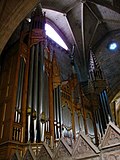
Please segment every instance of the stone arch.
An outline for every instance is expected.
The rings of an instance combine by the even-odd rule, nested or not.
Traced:
[[[7,42],[14,31],[20,23],[26,16],[40,1],[41,0],[30,0],[32,1],[26,0],[18,0],[14,1],[16,0],[13,0],[9,1],[5,1],[5,3],[0,4],[2,5],[1,8],[5,7],[3,8],[5,9],[1,9],[0,12],[1,12],[0,23],[0,53],[0,55],[2,51]]]

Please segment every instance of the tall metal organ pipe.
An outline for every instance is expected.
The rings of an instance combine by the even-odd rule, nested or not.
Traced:
[[[17,109],[19,108],[19,103],[20,89],[21,78],[22,70],[21,71],[22,64],[20,60],[20,64],[18,78],[18,85],[17,90],[16,103],[16,107],[15,118],[15,122],[18,122],[18,113]]]
[[[60,122],[59,109],[59,98],[58,91],[59,93],[58,88],[57,86],[56,91],[56,109],[57,123],[57,138],[60,138],[60,130],[59,132],[60,128]]]
[[[107,124],[106,111],[105,113],[104,105],[101,95],[100,96],[101,109],[103,113],[104,117],[103,115],[105,122],[105,126]]]
[[[95,115],[96,121],[98,122],[100,134],[101,134],[101,138],[103,135],[103,130],[102,125],[101,118],[99,114],[99,110],[100,109],[96,110]]]
[[[18,84],[17,91],[16,104],[17,109],[19,106],[19,101],[20,91],[20,87],[21,79],[22,69],[21,71],[22,66],[21,59],[20,61],[20,65],[18,77]]]
[[[60,92],[61,94],[60,89],[60,84],[57,89],[57,94],[58,100],[56,101],[58,101],[57,105],[58,115],[59,119],[58,117],[58,122],[57,126],[58,124],[59,134],[59,138],[60,138],[62,133],[60,132],[62,131],[61,126],[62,122],[61,124],[62,114],[61,101],[61,97]]]
[[[57,139],[57,119],[56,106],[56,87],[53,92],[54,99],[53,97],[54,101],[54,127],[55,139]]]
[[[33,91],[33,76],[34,62],[34,54],[35,46],[33,45],[30,50],[30,62],[29,75],[28,90],[28,106],[30,110],[30,113],[28,115],[28,141],[31,140],[31,132],[33,132],[33,126],[31,125],[32,121],[32,113],[33,109],[32,108],[33,94],[32,89]]]
[[[108,101],[108,97],[105,89],[103,92],[103,93],[105,100],[106,105],[108,112],[110,120],[109,118],[109,120],[113,121],[113,119],[110,107]]]
[[[60,127],[60,138],[62,134],[62,120],[63,122],[62,117],[62,113],[61,100],[61,88],[59,84],[58,89],[58,99],[59,109],[59,113]]]
[[[23,57],[21,59],[22,66],[21,70],[22,70],[21,80],[20,84],[21,83],[20,87],[20,91],[19,104],[19,109],[21,109],[22,98],[22,94],[23,84],[24,75],[25,67],[25,61]]]
[[[18,109],[19,107],[19,111],[20,113],[18,115],[18,124],[21,120],[21,114],[22,102],[22,98],[23,84],[24,77],[25,67],[25,61],[23,57],[21,57],[22,69],[21,67],[22,72],[21,75],[20,88],[20,92],[19,101],[19,105]]]
[[[45,82],[44,89],[44,106],[45,120],[45,132],[49,132],[49,93],[48,88],[49,90],[48,81],[48,75],[45,71],[44,78],[44,84]]]
[[[38,81],[39,79],[39,84],[38,89],[39,87],[39,91],[38,95],[39,93],[38,107],[38,111],[37,118],[39,119],[38,123],[41,123],[37,126],[39,126],[38,130],[40,130],[40,137],[38,137],[38,141],[41,140],[39,141],[44,141],[44,129],[45,125],[44,121],[43,117],[44,119],[44,115],[45,113],[43,111],[43,107],[44,103],[43,105],[44,95],[44,46],[43,42],[41,43],[39,43],[39,68],[38,72],[39,74]]]
[[[62,114],[61,99],[60,90],[60,86],[57,86],[54,90],[54,120],[55,134],[55,139],[59,139],[60,138],[62,133],[61,134],[62,130]]]
[[[103,118],[103,115],[101,115],[102,117],[101,116],[102,120],[104,118],[105,122],[105,123],[104,125],[103,120],[102,122],[104,130],[104,133],[106,128],[106,127],[110,120],[113,121],[111,112],[110,107],[108,103],[107,95],[105,90],[103,90],[100,95],[101,109],[104,115],[104,116]]]
[[[37,127],[36,120],[37,122],[36,117],[38,102],[38,58],[39,48],[39,44],[36,44],[35,47],[34,63],[34,74],[33,72],[34,76],[34,78],[33,76],[34,80],[33,87],[34,85],[33,90],[33,94],[34,92],[33,97],[33,105],[34,119],[34,141],[36,141],[36,137],[37,133],[35,132],[37,132],[36,127]]]
[[[102,96],[102,92],[100,95],[100,99],[102,104],[102,107],[103,109],[106,122],[106,124],[109,122],[107,109],[106,106],[103,95]]]
[[[25,62],[23,57],[21,57],[20,60],[20,65],[18,79],[18,87],[17,91],[16,104],[15,120],[15,122],[20,123],[21,119],[21,113],[22,103],[21,105],[22,101],[22,97],[23,85],[24,76],[25,66]]]

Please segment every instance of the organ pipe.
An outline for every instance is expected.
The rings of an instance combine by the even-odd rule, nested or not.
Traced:
[[[17,90],[16,103],[16,107],[15,118],[15,122],[18,122],[18,112],[19,104],[20,90],[20,86],[21,80],[22,68],[21,70],[22,66],[21,59],[20,61],[20,65],[18,77],[18,86]]]
[[[102,137],[104,133],[103,130],[102,121],[100,116],[99,109],[96,111],[97,122],[98,120],[100,132],[101,133],[101,137]]]
[[[19,106],[19,102],[20,90],[20,84],[21,80],[22,68],[21,70],[22,66],[21,59],[20,61],[20,65],[18,79],[18,86],[16,100],[16,105],[17,109]]]
[[[85,134],[85,128],[84,123],[83,116],[80,112],[80,123],[79,121],[80,125],[80,131],[84,132]]]
[[[54,120],[55,134],[55,139],[59,139],[61,137],[62,131],[62,113],[61,102],[60,98],[61,100],[60,90],[60,86],[57,86],[54,90]]]
[[[106,112],[105,113],[104,105],[101,94],[100,96],[101,108],[103,112],[105,123],[106,125],[107,123]]]
[[[57,139],[57,120],[56,107],[56,87],[53,92],[54,99],[53,97],[54,101],[54,129],[55,135],[55,139]]]
[[[59,100],[58,98],[59,109],[59,113],[60,127],[60,136],[61,138],[62,130],[62,121],[63,123],[62,117],[62,113],[61,100],[61,89],[59,84],[58,89],[58,94]]]
[[[108,118],[109,114],[107,108],[106,101],[105,103],[105,98],[103,92],[101,94],[101,100],[103,104],[103,108],[105,112],[105,116],[108,124],[109,121],[109,116]]]
[[[99,113],[98,111],[100,118],[101,116],[101,123],[102,121],[101,125],[102,123],[103,132],[105,133],[106,126],[107,126],[104,113],[103,109],[104,108],[100,106]]]
[[[33,132],[34,125],[33,127],[32,122],[33,124],[32,119],[32,115],[33,107],[32,109],[33,94],[32,89],[33,91],[33,76],[34,62],[34,54],[35,46],[33,45],[30,50],[30,64],[29,73],[29,77],[28,88],[29,86],[28,91],[28,108],[30,111],[30,113],[28,115],[28,141],[31,140],[32,136],[33,138],[33,134],[31,137],[31,135]]]
[[[41,140],[39,141],[44,141],[44,136],[41,136],[45,133],[42,132],[44,132],[43,127],[44,129],[43,125],[45,124],[42,123],[39,115],[41,115],[42,117],[43,111],[43,107],[44,103],[43,105],[44,91],[44,87],[43,89],[44,85],[44,48],[43,43],[39,43],[39,51],[40,49],[39,54],[39,69],[38,71],[39,75],[38,80],[39,78],[39,87],[38,85],[39,89],[39,95],[38,108],[38,112],[37,117],[39,121],[37,122],[41,124],[38,125],[38,128],[39,126],[38,131],[39,129],[41,134],[38,140],[38,141]]]
[[[21,107],[22,100],[22,96],[23,86],[24,73],[25,69],[25,62],[23,57],[21,57],[20,60],[20,65],[18,77],[18,86],[16,100],[16,107],[15,118],[15,122],[18,122],[18,124],[21,120],[21,109],[22,105]]]
[[[31,49],[30,58],[30,62],[29,75],[29,80],[28,84],[29,82],[28,86],[29,84],[28,95],[28,106],[31,107],[32,107],[32,92],[33,94],[32,90],[33,86],[32,88],[33,84],[33,74],[34,60],[34,51],[35,49],[34,44]]]
[[[49,87],[47,88],[49,88],[48,93],[49,91],[49,120],[48,124],[49,128],[48,128],[50,132],[51,138],[51,142],[52,144],[50,145],[53,145],[53,142],[52,142],[54,138],[54,125],[53,127],[54,123],[54,107],[53,109],[54,103],[54,99],[53,95],[54,97],[53,88],[52,73],[53,71],[51,67],[49,74],[48,80],[49,84],[48,82]],[[50,63],[50,53],[48,56],[49,61]]]
[[[96,121],[95,116],[95,111],[92,111],[93,124],[94,128],[95,141],[96,145],[98,146],[99,145],[98,134],[96,124],[96,122],[95,119]]]
[[[24,58],[21,58],[22,67],[21,68],[22,72],[21,76],[21,80],[20,84],[21,82],[20,87],[20,91],[19,104],[19,109],[21,109],[22,96],[23,82],[24,78],[25,64]]]
[[[59,133],[58,129],[59,125],[59,116],[58,103],[58,93],[57,95],[58,91],[57,93],[57,88],[55,88],[55,108],[56,122],[56,139],[60,138],[59,137]]]
[[[35,49],[34,62],[34,72],[33,75],[34,73],[33,80],[34,78],[34,83],[33,86],[34,84],[33,91],[33,104],[34,110],[37,110],[38,96],[37,97],[38,89],[38,54],[39,50],[38,45],[39,44],[35,45]]]
[[[57,86],[56,91],[56,107],[57,113],[56,111],[57,121],[57,138],[60,138],[59,132],[60,128],[60,119],[59,106],[59,97],[58,93],[59,91]]]
[[[45,83],[44,88],[44,106],[45,120],[45,132],[49,132],[49,96],[48,95],[49,91],[48,88],[49,90],[48,83],[48,75],[49,74],[45,73],[44,80],[44,85]]]
[[[106,91],[104,89],[103,94],[105,98],[105,101],[108,112],[110,117],[109,117],[112,122],[113,120],[112,114],[110,108],[110,107],[108,103],[108,99]]]
[[[20,86],[20,90],[19,103],[19,108],[18,106],[19,112],[20,112],[18,118],[19,116],[18,120],[18,124],[21,120],[21,112],[22,102],[22,98],[23,84],[24,77],[25,67],[25,62],[23,56],[21,59],[22,66],[21,69],[22,70],[21,73],[21,77]]]
[[[75,114],[74,118],[75,116],[75,129],[76,135],[79,133],[80,129],[79,121],[79,117],[76,111],[75,111],[74,115]]]
[[[38,103],[38,60],[39,46],[37,43],[35,46],[35,51],[34,55],[35,53],[34,58],[34,71],[33,75],[34,73],[33,79],[34,77],[33,90],[33,111],[34,113],[33,112],[34,116],[34,141],[36,141],[36,126],[37,128],[36,123],[37,119],[36,121],[36,115]]]

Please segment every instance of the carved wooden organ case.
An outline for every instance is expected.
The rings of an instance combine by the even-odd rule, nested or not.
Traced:
[[[37,143],[45,141],[49,144],[53,144],[53,143],[58,141],[61,137],[65,137],[69,145],[72,145],[73,141],[77,139],[79,132],[81,131],[90,136],[92,140],[96,143],[97,137],[97,127],[95,123],[95,113],[99,113],[96,109],[94,114],[91,105],[94,103],[84,93],[80,83],[77,78],[77,76],[74,72],[66,81],[61,81],[60,72],[60,68],[57,62],[56,54],[55,52],[51,52],[49,46],[45,45],[47,41],[45,33],[45,16],[39,7],[32,13],[32,17],[30,25],[30,29],[26,31],[23,25],[20,37],[20,40],[17,45],[19,49],[9,51],[13,54],[9,54],[4,58],[8,63],[3,62],[3,66],[1,70],[0,96],[2,100],[0,103],[1,110],[0,123],[1,132],[0,130],[1,141],[6,141],[8,140],[26,143],[26,142],[30,141],[31,143],[35,142]],[[90,86],[93,81],[90,79]],[[101,126],[100,120],[97,120]],[[9,135],[5,134],[9,131]],[[90,72],[90,76],[91,74],[94,72]],[[89,97],[93,94],[91,93]],[[107,108],[106,112],[109,110]],[[104,100],[101,102],[104,103]],[[107,121],[109,120],[105,119]]]

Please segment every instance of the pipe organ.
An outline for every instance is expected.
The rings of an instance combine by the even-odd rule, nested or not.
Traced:
[[[106,82],[103,76],[103,74],[99,65],[97,62],[97,61],[94,54],[90,50],[90,60],[89,77],[89,86],[88,84],[89,92],[89,98],[91,105],[92,108],[93,106],[93,113],[92,113],[94,120],[94,128],[96,128],[95,131],[96,143],[98,146],[98,136],[102,137],[105,132],[105,130],[109,121],[113,121],[112,118],[111,111],[108,102],[106,87]]]
[[[50,47],[45,34],[45,16],[42,12],[40,7],[38,6],[35,11],[33,11],[29,30],[24,30],[24,26],[22,29],[19,43],[16,45],[20,47],[16,52],[7,57],[9,60],[9,66],[3,62],[3,70],[1,71],[0,84],[0,92],[5,93],[0,95],[2,100],[0,104],[1,109],[0,124],[1,129],[0,132],[1,137],[0,142],[5,142],[10,141],[24,143],[36,143],[45,142],[53,149],[54,144],[63,136],[71,147],[76,140],[80,131],[90,136],[92,141],[98,145],[98,133],[102,136],[105,131],[106,126],[110,119],[112,120],[111,112],[108,103],[107,94],[105,88],[105,81],[103,77],[101,69],[96,65],[95,59],[93,54],[91,54],[90,62],[91,66],[89,73],[89,82],[88,84],[89,94],[85,94],[80,81],[78,80],[74,65],[73,52],[72,55],[72,65],[73,73],[65,80],[61,80],[61,76],[60,67],[58,64],[56,55],[55,51],[51,52]],[[9,132],[9,137],[8,135],[4,132]],[[9,152],[12,147],[8,147]],[[15,148],[13,142],[13,150]],[[10,74],[5,74],[8,72]],[[3,80],[5,82],[3,85]],[[9,112],[11,114],[6,114]],[[22,152],[24,150],[21,148]]]

